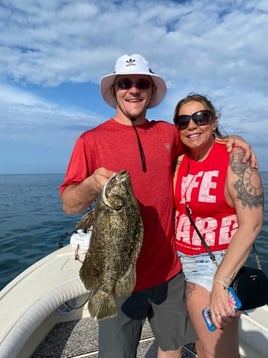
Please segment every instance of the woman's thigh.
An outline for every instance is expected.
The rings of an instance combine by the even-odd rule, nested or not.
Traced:
[[[211,333],[208,329],[202,315],[202,310],[209,305],[210,299],[210,292],[203,287],[196,284],[187,283],[186,292],[186,299],[187,307],[192,324],[198,337],[197,349],[198,349],[198,358],[213,358],[211,357],[224,358],[228,357],[231,358],[238,357],[238,333],[239,315],[227,326],[223,329],[217,329]]]

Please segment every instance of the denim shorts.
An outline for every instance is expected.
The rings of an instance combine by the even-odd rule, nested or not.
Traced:
[[[212,261],[207,253],[196,255],[190,256],[183,253],[179,251],[177,252],[182,264],[182,267],[186,282],[191,282],[199,285],[205,287],[208,291],[212,291],[213,280],[215,273],[217,269],[216,265]],[[215,258],[218,265],[220,264],[225,254],[225,250],[217,251],[213,252]]]

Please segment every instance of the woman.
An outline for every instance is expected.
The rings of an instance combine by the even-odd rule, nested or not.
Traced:
[[[185,154],[178,158],[174,182],[176,215],[176,245],[178,254],[181,259],[187,285],[187,308],[198,338],[196,345],[199,358],[235,358],[239,357],[239,340],[238,336],[239,312],[235,312],[228,295],[228,287],[237,273],[248,257],[251,247],[262,227],[263,217],[263,189],[261,179],[257,170],[251,168],[249,163],[241,161],[245,152],[239,148],[235,148],[231,153],[227,152],[225,144],[216,141],[215,137],[220,135],[217,125],[217,115],[212,103],[205,97],[198,94],[190,94],[179,102],[176,107],[174,117],[174,122],[179,131],[181,140],[188,150]],[[200,312],[206,307],[210,308],[211,318],[217,329],[210,333]],[[187,207],[194,223],[216,258],[217,266],[211,260],[207,250],[198,235],[187,213]]]

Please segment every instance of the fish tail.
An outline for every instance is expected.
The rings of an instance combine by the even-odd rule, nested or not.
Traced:
[[[99,320],[102,319],[115,316],[117,315],[117,311],[116,302],[113,294],[105,292],[99,289],[98,289],[96,293],[91,297],[88,303],[88,307],[90,315],[90,316]]]

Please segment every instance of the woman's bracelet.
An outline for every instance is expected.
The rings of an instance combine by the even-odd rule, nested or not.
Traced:
[[[224,288],[224,289],[228,289],[229,288],[229,284],[225,281],[220,279],[214,278],[214,282],[221,284]]]

